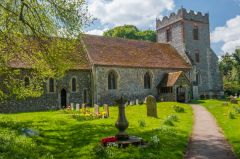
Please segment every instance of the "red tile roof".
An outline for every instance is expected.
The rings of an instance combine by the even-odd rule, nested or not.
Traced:
[[[179,55],[175,48],[174,48],[169,44],[148,42],[144,41],[130,40],[118,38],[106,37],[101,36],[89,35],[84,34],[82,38],[83,43],[79,42],[79,48],[76,48],[76,52],[69,52],[72,62],[73,60],[74,65],[72,69],[91,69],[92,65],[114,66],[127,67],[155,68],[160,68],[189,69],[190,65]],[[10,66],[14,68],[31,68],[31,64],[26,61],[17,59],[13,59],[10,63]]]
[[[133,67],[156,68],[174,68],[189,69],[190,65],[179,55],[176,49],[169,44],[159,43],[148,42],[144,41],[130,40],[118,38],[107,37],[91,35],[83,35],[83,40],[91,62],[92,64],[108,66],[114,66]]]
[[[190,82],[188,78],[186,77],[184,72],[180,71],[176,72],[171,72],[166,74],[163,79],[158,86],[158,87],[162,86],[160,87],[170,87],[174,86],[177,81],[181,75],[185,76],[188,81]]]

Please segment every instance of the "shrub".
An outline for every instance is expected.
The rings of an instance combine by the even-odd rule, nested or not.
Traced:
[[[235,113],[231,112],[229,112],[229,119],[236,119]]]
[[[236,106],[234,106],[234,108],[235,112],[239,114],[240,112],[240,107]]]
[[[98,144],[93,148],[92,153],[95,157],[96,158],[107,158],[108,156],[108,154],[105,148],[102,144],[98,143],[100,144]]]
[[[177,122],[178,121],[178,117],[175,115],[170,115],[164,120],[163,124],[164,122],[165,125],[174,126],[174,122]]]
[[[173,106],[173,110],[174,108],[175,112],[180,113],[185,112],[185,109],[183,107],[179,106],[175,106],[177,105]]]
[[[173,120],[169,118],[166,118],[163,123],[166,125],[170,126],[174,126]]]
[[[203,100],[205,99],[205,95],[200,95],[200,99]]]
[[[146,123],[145,120],[139,120],[138,123],[139,123],[139,127],[146,127]]]
[[[155,148],[159,147],[160,143],[160,140],[158,136],[156,135],[152,137],[151,136],[149,143],[150,146],[154,148]]]
[[[175,115],[172,115],[168,116],[169,119],[175,122],[177,122],[179,120],[177,116]]]

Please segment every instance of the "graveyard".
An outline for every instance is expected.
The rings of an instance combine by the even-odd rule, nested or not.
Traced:
[[[146,104],[138,105],[126,106],[125,110],[127,119],[129,123],[128,129],[126,131],[129,135],[141,137],[147,144],[143,146],[129,146],[125,148],[119,148],[113,145],[106,147],[102,146],[101,140],[106,137],[115,136],[118,131],[115,126],[118,116],[118,106],[113,106],[109,107],[109,113],[105,112],[104,106],[94,107],[77,110],[72,110],[71,106],[67,109],[55,111],[35,112],[11,114],[0,114],[0,134],[1,142],[0,146],[2,158],[82,158],[157,158],[166,158],[179,159],[184,156],[192,128],[193,120],[192,108],[188,105],[174,102],[162,102],[157,104],[157,117],[147,116],[147,109]],[[183,113],[175,107],[184,109]],[[98,111],[99,116],[93,115]]]

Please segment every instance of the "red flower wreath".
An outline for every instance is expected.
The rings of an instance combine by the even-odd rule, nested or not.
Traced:
[[[108,143],[112,142],[116,142],[117,140],[117,138],[113,136],[114,137],[107,137],[102,139],[101,142],[102,144],[106,145]]]

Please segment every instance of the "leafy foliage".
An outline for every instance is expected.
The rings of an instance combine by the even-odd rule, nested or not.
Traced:
[[[119,26],[104,32],[103,36],[113,37],[117,37],[129,39],[142,40],[154,42],[156,42],[156,32],[151,30],[140,31],[136,26],[132,25],[125,25],[123,26]]]
[[[0,22],[0,80],[1,84],[0,91],[0,101],[7,97],[12,97],[23,98],[27,96],[38,96],[42,94],[43,85],[41,84],[49,77],[54,77],[58,78],[63,75],[65,71],[69,69],[71,65],[71,61],[69,58],[69,53],[76,49],[81,33],[83,26],[91,22],[91,18],[88,13],[86,4],[84,0],[75,1],[75,0],[25,0],[3,0],[0,5],[0,13],[1,17]],[[25,87],[23,83],[24,82],[20,75],[24,73],[31,77],[31,83],[29,87]],[[22,72],[22,67],[27,67],[28,72]],[[23,63],[26,66],[22,66]],[[34,68],[31,70],[28,68]]]
[[[240,49],[237,49],[233,54],[229,54],[223,55],[221,60],[220,63],[220,70],[224,77],[224,88],[225,92],[227,95],[231,95],[240,94]]]
[[[173,105],[173,110],[174,108],[175,112],[179,113],[183,113],[185,110],[183,107],[176,105],[174,107]]]

